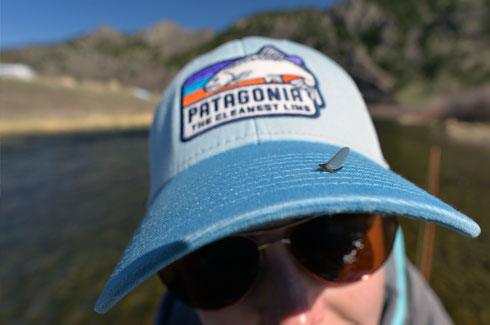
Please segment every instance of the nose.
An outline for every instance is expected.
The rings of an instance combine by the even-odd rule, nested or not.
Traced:
[[[300,325],[318,324],[322,322],[324,317],[324,308],[319,297],[324,285],[309,274],[299,265],[296,262],[287,247],[287,245],[278,244],[271,245],[263,250],[264,256],[263,273],[259,285],[261,289],[260,295],[264,302],[263,317],[268,324],[295,325]]]

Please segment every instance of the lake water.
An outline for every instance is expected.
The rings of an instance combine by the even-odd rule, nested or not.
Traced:
[[[154,276],[135,290],[107,314],[98,316],[93,310],[93,305],[144,212],[148,188],[147,151],[147,131],[131,131],[22,138],[4,140],[1,147],[0,264],[0,323],[11,324],[40,323],[82,324],[113,323],[151,323],[157,305],[164,288]],[[490,150],[486,147],[464,145],[449,141],[440,130],[423,127],[403,126],[389,122],[377,122],[376,126],[386,159],[394,170],[418,185],[426,188],[429,146],[437,143],[442,148],[440,197],[473,218],[482,226],[482,235],[476,239],[469,239],[437,226],[431,283],[455,321],[460,324],[490,324],[490,310],[487,306],[490,299],[490,238],[488,234],[490,202]],[[414,221],[403,221],[409,257],[415,258],[416,236],[419,225]]]

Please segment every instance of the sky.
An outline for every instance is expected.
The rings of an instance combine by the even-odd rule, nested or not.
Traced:
[[[136,0],[130,1],[124,0],[0,0],[0,49],[20,47],[33,44],[45,44],[59,42],[92,31],[102,25],[107,25],[123,32],[133,32],[150,27],[161,20],[171,20],[183,27],[196,29],[211,28],[217,31],[223,30],[230,26],[238,19],[259,12],[277,10],[288,10],[307,7],[326,8],[337,0],[219,0],[215,1],[195,0]]]

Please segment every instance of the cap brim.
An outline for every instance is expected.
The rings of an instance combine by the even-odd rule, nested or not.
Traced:
[[[319,214],[329,214],[345,212],[371,212],[404,216],[440,224],[468,236],[475,237],[480,233],[480,228],[473,220],[391,171],[386,169],[369,159],[353,151],[348,156],[341,171],[334,173],[325,172],[318,168],[319,163],[324,163],[338,151],[339,147],[317,143],[286,141],[282,142],[269,142],[237,148],[202,161],[183,172],[170,181],[155,198],[94,307],[97,312],[104,313],[135,287],[159,270],[192,251],[218,239],[249,228],[281,220]]]

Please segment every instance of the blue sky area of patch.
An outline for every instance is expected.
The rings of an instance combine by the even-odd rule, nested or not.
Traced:
[[[289,10],[308,7],[321,8],[326,9],[337,0],[322,1],[318,0],[258,0],[236,1],[224,0],[212,1],[192,0],[166,1],[142,0],[136,1],[118,0],[44,0],[0,0],[0,48],[3,49],[34,44],[43,44],[59,42],[93,30],[102,25],[107,25],[124,32],[132,32],[150,27],[159,21],[170,20],[184,27],[193,29],[210,28],[219,31],[228,27],[239,18],[245,17],[257,12],[280,10]]]

